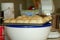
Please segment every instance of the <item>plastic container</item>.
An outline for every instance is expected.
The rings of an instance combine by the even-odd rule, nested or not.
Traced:
[[[37,14],[38,14],[39,10],[22,10],[21,16],[22,15],[33,16]]]
[[[36,26],[32,25],[34,26],[28,25],[10,25],[6,26],[6,30],[8,34],[8,35],[11,39],[12,40],[46,40],[50,31],[51,27],[51,24],[49,23],[45,23],[47,24],[43,24],[42,26]]]

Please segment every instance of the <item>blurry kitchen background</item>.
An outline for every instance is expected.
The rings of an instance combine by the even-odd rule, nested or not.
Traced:
[[[25,10],[27,10],[29,7],[34,6],[35,6],[33,1],[31,0],[19,0],[22,5],[22,9]],[[54,13],[57,13],[55,14],[60,13],[60,0],[53,0],[55,8],[55,9]],[[0,11],[1,9],[1,3],[0,5]],[[58,20],[56,19],[58,17],[55,18],[56,20],[54,21]],[[52,26],[55,26],[55,22],[54,25]],[[35,0],[38,1],[40,0]],[[16,0],[16,1],[17,1],[18,0]],[[59,19],[60,18],[58,18],[58,19]]]
[[[19,0],[21,4],[22,3],[23,6],[22,7],[23,9],[28,9],[30,6],[34,6],[34,3],[33,0]],[[60,0],[53,0],[55,7],[56,10],[60,9]],[[1,6],[0,6],[0,9],[1,9]],[[2,5],[0,4],[0,5]]]

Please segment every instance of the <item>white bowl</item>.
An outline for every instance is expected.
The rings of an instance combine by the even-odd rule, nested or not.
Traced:
[[[28,27],[27,26],[23,27],[6,27],[6,30],[8,34],[11,39],[12,40],[46,40],[50,31],[51,27],[51,26],[39,27],[30,27],[32,26]]]

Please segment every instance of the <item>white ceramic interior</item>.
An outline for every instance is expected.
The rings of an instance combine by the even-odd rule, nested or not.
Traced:
[[[18,28],[10,27],[6,27],[6,30],[8,34],[11,39],[12,40],[46,40],[50,31],[51,27],[46,27],[34,28]]]

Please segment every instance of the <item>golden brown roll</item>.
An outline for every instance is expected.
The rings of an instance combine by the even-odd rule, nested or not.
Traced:
[[[24,20],[18,19],[20,20],[16,20],[16,23],[24,23]]]
[[[51,16],[46,16],[48,17],[44,17],[44,21],[47,22],[53,19],[52,18]]]
[[[29,20],[24,20],[24,23],[29,23]]]
[[[37,20],[32,20],[34,19],[30,20],[29,24],[30,23],[37,23]]]
[[[10,23],[10,20],[12,19],[6,19],[5,18],[4,23]]]
[[[37,23],[42,24],[44,23],[44,19],[42,17],[38,17],[40,18],[37,20]]]
[[[52,16],[48,16],[50,21],[51,19],[52,21]]]
[[[30,20],[27,16],[26,18],[23,18],[24,22],[25,23],[29,23],[29,19]]]
[[[14,18],[10,20],[10,23],[16,23],[16,18],[15,20]]]
[[[19,20],[17,19],[26,19],[28,17],[24,15],[21,16],[19,16],[15,19]]]
[[[32,16],[27,16],[27,17],[29,20],[32,19]]]
[[[14,18],[8,19],[3,22],[8,23],[37,23],[41,24],[47,22],[53,18],[50,16],[46,16],[44,17],[36,15],[34,16],[29,16],[21,15],[23,16],[18,16],[15,20]]]
[[[40,18],[40,16],[36,15],[34,17],[33,15],[31,19],[36,20]]]
[[[43,18],[37,15],[36,15],[32,17],[30,21],[30,23],[36,23],[40,24],[44,22]]]
[[[18,20],[16,19],[21,19],[23,17],[19,16],[15,19]]]

